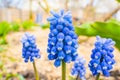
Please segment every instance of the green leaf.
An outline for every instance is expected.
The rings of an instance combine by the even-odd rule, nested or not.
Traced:
[[[92,24],[92,27],[98,31],[104,33],[104,35],[98,34],[103,37],[111,38],[116,42],[116,46],[120,51],[120,36],[119,38],[120,34],[120,24],[119,24],[112,22],[105,22],[107,23],[103,22],[94,22],[96,23]]]
[[[116,43],[115,47],[116,46],[120,51],[120,22],[119,22],[115,20],[111,20],[107,22],[95,22],[91,24],[90,23],[88,27],[88,24],[84,24],[84,27],[83,25],[79,27],[76,27],[75,30],[77,34],[78,35],[93,36],[100,35],[101,37],[112,38]]]
[[[100,32],[99,32],[95,29],[93,27],[92,28],[90,23],[87,23],[83,24],[79,27],[75,27],[75,31],[77,35],[81,35],[90,36],[95,36],[99,34],[104,34]]]
[[[120,40],[120,38],[118,37],[120,34],[120,25],[116,23],[112,22],[94,22],[96,23],[92,24],[92,27],[98,31],[104,33],[105,36],[109,36],[108,35],[111,37],[113,37],[119,40]]]

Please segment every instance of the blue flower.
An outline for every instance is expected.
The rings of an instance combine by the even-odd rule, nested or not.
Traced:
[[[93,75],[97,75],[99,73],[103,73],[104,76],[110,76],[110,73],[109,73],[112,68],[113,68],[113,64],[115,64],[114,55],[113,54],[114,48],[113,47],[115,43],[112,39],[109,38],[109,39],[99,37],[99,36],[96,37],[97,41],[95,43],[95,47],[92,51],[91,57],[92,59],[89,63],[89,65],[88,65]]]
[[[70,63],[71,61],[75,61],[76,57],[78,56],[77,51],[78,45],[77,38],[78,38],[74,31],[74,28],[72,23],[72,19],[71,12],[69,12],[69,11],[65,13],[64,10],[62,10],[58,13],[57,13],[53,11],[51,11],[51,13],[53,16],[48,18],[47,20],[50,22],[50,30],[48,42],[47,53],[48,51],[48,59],[51,60],[55,60],[54,65],[57,67],[61,65],[61,61],[63,61],[67,63]]]
[[[71,72],[72,75],[79,76],[80,79],[83,80],[87,80],[85,78],[86,70],[85,65],[85,61],[83,57],[77,57],[77,59],[75,61],[72,69]]]
[[[34,60],[34,58],[40,58],[41,57],[39,53],[39,49],[38,49],[36,44],[35,43],[36,38],[32,35],[28,33],[24,33],[26,34],[23,36],[21,41],[23,46],[22,51],[22,57],[24,58],[24,62],[28,62],[30,59],[30,62],[33,62]]]

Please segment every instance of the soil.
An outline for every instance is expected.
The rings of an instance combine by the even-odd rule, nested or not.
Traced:
[[[9,72],[19,73],[23,75],[26,79],[27,80],[35,80],[34,75],[33,67],[32,63],[28,62],[29,63],[24,63],[23,58],[21,56],[22,53],[21,52],[22,45],[20,41],[22,36],[23,36],[25,32],[28,32],[35,35],[37,39],[36,40],[38,47],[40,50],[41,57],[42,58],[34,60],[36,61],[36,65],[41,78],[41,80],[61,80],[61,67],[56,68],[53,64],[53,61],[49,61],[47,57],[47,51],[46,53],[47,45],[47,41],[48,37],[49,29],[44,29],[44,30],[39,27],[35,27],[34,29],[27,31],[13,32],[8,35],[7,38],[8,43],[7,50],[3,52],[2,53],[10,57],[14,57],[15,60],[14,63],[10,61],[8,60],[10,59],[6,59],[6,64],[5,62],[6,67]],[[80,36],[79,38],[80,42],[80,46],[78,50],[79,55],[83,56],[86,60],[86,71],[87,69],[86,76],[87,80],[94,80],[94,79],[91,75],[91,73],[87,65],[90,60],[91,51],[94,47],[95,37],[90,37]],[[111,76],[106,78],[106,77],[101,76],[102,80],[120,80],[120,55],[119,50],[115,48],[114,54],[115,56],[116,64],[114,66],[113,70],[111,72]],[[67,76],[71,75],[70,74],[70,70],[72,66],[73,63],[69,63],[71,64],[67,64]],[[67,80],[69,80],[68,78]]]

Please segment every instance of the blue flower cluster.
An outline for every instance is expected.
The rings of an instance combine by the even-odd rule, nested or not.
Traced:
[[[85,59],[82,57],[77,57],[77,58],[74,63],[74,65],[71,72],[72,75],[79,76],[80,79],[82,80],[86,80],[85,76],[86,72],[85,63]]]
[[[24,33],[26,34],[22,37],[22,41],[21,41],[23,45],[22,52],[22,57],[24,58],[24,62],[28,62],[29,58],[31,63],[32,62],[34,61],[34,58],[40,58],[39,49],[38,50],[36,43],[35,45],[35,40],[36,40],[34,36],[28,33]]]
[[[108,39],[104,38],[103,39],[98,36],[96,38],[97,40],[95,44],[95,47],[92,51],[91,59],[92,57],[92,59],[89,63],[89,67],[93,75],[97,75],[99,73],[103,73],[104,76],[110,76],[110,75],[109,71],[113,68],[113,64],[115,64],[114,55],[113,54],[114,48],[113,47],[115,43],[112,39]]]
[[[74,28],[72,24],[72,19],[71,12],[69,12],[69,11],[65,13],[64,10],[60,10],[60,11],[61,12],[57,13],[53,11],[51,11],[51,13],[53,16],[48,18],[47,20],[50,22],[50,30],[48,42],[48,49],[47,47],[48,56],[49,60],[55,60],[54,65],[57,67],[61,65],[61,62],[62,60],[67,63],[71,63],[70,62],[75,60],[77,56],[78,55],[76,50],[77,50],[78,47],[77,36],[74,31]]]

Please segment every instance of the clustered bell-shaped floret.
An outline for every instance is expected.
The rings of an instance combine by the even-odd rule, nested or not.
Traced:
[[[47,50],[48,54],[48,59],[51,60],[55,60],[54,65],[57,67],[61,65],[61,61],[63,60],[64,62],[69,63],[72,61],[74,61],[78,54],[77,53],[78,44],[77,40],[77,36],[74,31],[74,28],[72,22],[72,17],[70,12],[69,11],[65,13],[64,10],[62,10],[58,13],[57,13],[53,11],[51,11],[51,13],[53,16],[48,18],[47,20],[50,22],[50,30],[48,42],[48,46]]]
[[[36,40],[35,42],[36,39],[35,36],[32,35],[28,33],[24,33],[26,34],[23,36],[21,41],[23,46],[22,51],[22,57],[24,58],[24,62],[28,62],[30,59],[30,62],[33,62],[34,60],[34,58],[40,58],[39,50],[40,52],[39,48],[38,50],[36,43],[35,45]]]
[[[86,72],[85,63],[85,59],[84,58],[79,56],[79,58],[78,56],[74,63],[73,67],[71,71],[71,74],[75,76],[80,76],[78,77],[82,80],[86,80],[85,77]]]
[[[109,73],[112,68],[113,68],[113,64],[115,64],[114,55],[113,54],[114,48],[113,47],[115,43],[112,39],[108,38],[110,39],[103,38],[103,39],[98,36],[97,37],[96,36],[97,40],[95,44],[95,47],[92,51],[91,59],[92,57],[92,59],[89,63],[89,67],[93,75],[97,75],[99,73],[103,73],[104,76],[110,76],[110,73]]]

